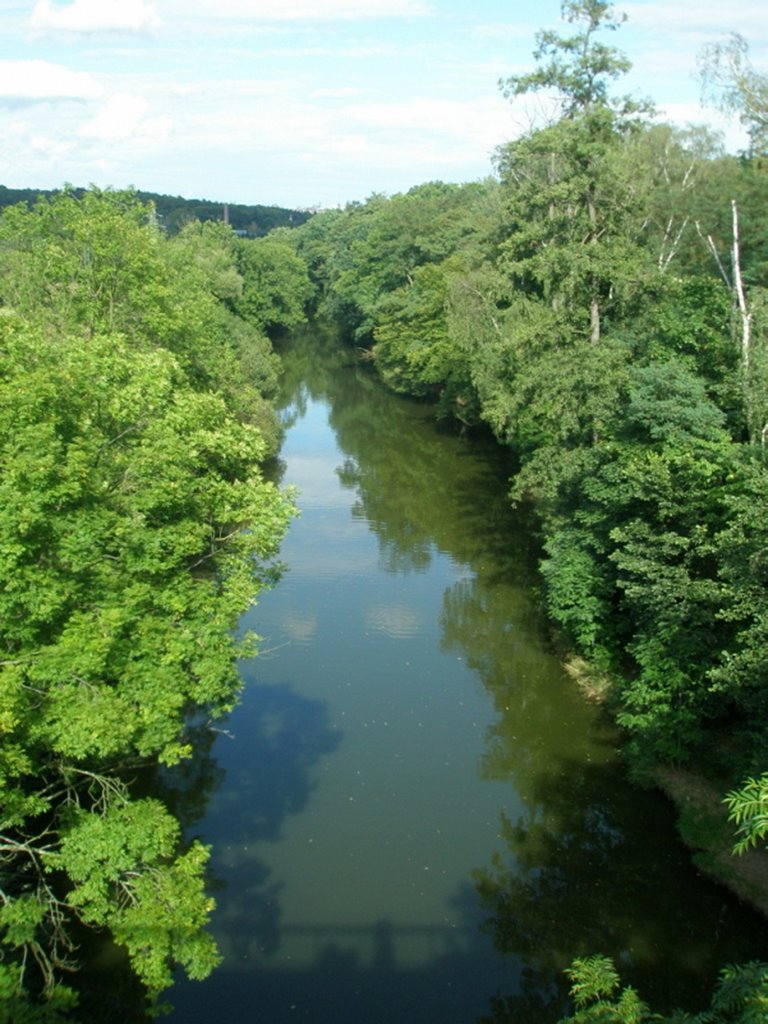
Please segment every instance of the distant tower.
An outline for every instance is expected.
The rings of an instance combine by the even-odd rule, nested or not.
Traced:
[[[229,223],[229,207],[226,202],[223,207],[223,220],[228,227]]]

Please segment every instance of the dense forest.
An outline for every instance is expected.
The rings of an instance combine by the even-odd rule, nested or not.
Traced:
[[[170,235],[175,235],[189,222],[225,221],[240,235],[251,238],[264,236],[276,228],[297,226],[307,221],[311,214],[305,210],[291,210],[274,206],[233,204],[172,196],[137,190],[136,195],[144,203],[153,207],[159,226]],[[31,206],[40,198],[51,198],[55,192],[30,188],[14,189],[0,185],[0,209],[21,203]],[[70,193],[80,198],[88,191],[82,188],[71,188]]]
[[[77,1019],[77,937],[83,929],[107,930],[126,949],[151,1005],[180,965],[192,977],[205,977],[218,959],[205,925],[213,905],[205,889],[206,848],[182,842],[178,823],[162,800],[144,797],[137,777],[192,756],[194,727],[227,713],[238,696],[237,658],[257,652],[257,638],[234,633],[240,615],[279,574],[275,560],[293,503],[262,474],[281,437],[272,405],[279,369],[268,335],[297,326],[309,314],[332,321],[389,388],[428,402],[461,430],[490,430],[517,458],[509,500],[532,504],[540,534],[542,598],[570,670],[624,727],[628,760],[639,783],[700,777],[730,810],[736,855],[768,838],[768,465],[768,78],[752,68],[745,41],[736,36],[702,53],[701,76],[712,100],[741,117],[749,131],[750,151],[732,157],[706,127],[674,128],[655,119],[651,104],[611,92],[629,64],[601,35],[620,24],[603,0],[566,0],[562,10],[571,34],[539,33],[534,70],[499,83],[510,98],[539,90],[558,96],[558,115],[497,149],[495,176],[465,186],[433,182],[292,222],[261,238],[245,238],[201,207],[163,231],[154,206],[137,193],[66,190],[6,207],[0,218],[0,414],[3,418],[0,535],[3,660],[0,693],[0,1021],[56,1022]],[[656,1017],[599,951],[571,967],[575,1022],[763,1022],[768,1008],[768,966],[757,963],[727,967],[706,1013]],[[495,1008],[494,1023],[526,1020],[512,1003]]]

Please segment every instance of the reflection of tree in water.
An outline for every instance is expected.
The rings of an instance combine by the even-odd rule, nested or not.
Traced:
[[[275,341],[275,349],[282,358],[282,374],[279,401],[285,427],[292,425],[305,413],[309,400],[321,400],[334,394],[337,389],[340,371],[354,356],[339,344],[338,335],[333,327],[323,328],[317,323]],[[285,357],[289,350],[289,358]]]
[[[467,432],[450,423],[436,425],[431,405],[394,395],[372,381],[365,369],[354,365],[354,350],[341,348],[334,334],[324,335],[313,327],[310,333],[285,340],[291,355],[284,360],[283,403],[289,417],[306,407],[309,399],[327,401],[331,408],[330,421],[345,459],[337,472],[342,485],[358,493],[352,514],[367,519],[380,544],[382,564],[392,571],[420,570],[428,565],[435,550],[446,552],[458,563],[495,574],[511,571],[530,580],[533,563],[530,555],[531,531],[521,526],[524,517],[512,511],[506,490],[512,471],[511,454],[482,431]]]
[[[272,970],[268,962],[231,957],[205,985],[203,1005],[192,995],[178,1019],[186,1024],[212,1024],[226,1003],[228,1019],[249,1024],[274,1024],[290,1020],[307,1020],[315,1024],[358,1024],[363,1019],[401,1024],[425,1024],[425,1020],[471,1024],[483,1009],[484,991],[497,991],[502,980],[515,979],[515,970],[495,954],[490,939],[479,928],[485,913],[470,882],[461,884],[450,901],[452,924],[404,923],[388,918],[357,924],[329,921],[324,924],[298,924],[285,931],[299,932],[313,946],[313,956]],[[414,966],[405,954],[414,942],[431,953]]]
[[[113,944],[106,935],[83,929],[73,932],[81,959],[82,969],[67,982],[77,990],[79,1003],[74,1020],[89,1024],[145,1024],[151,1019],[145,991],[131,967],[124,949]]]
[[[447,553],[457,562],[477,570],[483,560],[497,572],[501,564],[519,574],[528,572],[527,533],[513,528],[516,519],[505,493],[511,464],[506,453],[480,435],[467,435],[448,425],[436,428],[431,407],[377,390],[370,393],[357,386],[335,397],[330,421],[346,458],[337,472],[342,485],[358,493],[352,514],[365,519],[378,540],[383,566],[391,571],[420,570],[428,565],[435,550]],[[503,545],[493,539],[505,536]]]
[[[566,987],[562,972],[574,958],[599,952],[615,958],[625,978],[653,1005],[669,1011],[678,1005],[697,1010],[723,962],[743,960],[754,953],[754,934],[744,927],[746,921],[758,930],[761,925],[717,887],[691,872],[687,852],[674,839],[673,812],[656,793],[628,790],[615,764],[586,766],[563,759],[537,778],[530,815],[514,823],[502,816],[500,831],[508,848],[509,858],[497,854],[488,868],[475,872],[476,888],[492,912],[488,924],[498,949],[521,956],[529,971],[521,993],[495,1004],[493,1021],[537,1021],[532,1012],[538,1000],[544,1008],[540,1021],[554,1021],[561,1015]]]
[[[207,875],[208,889],[220,904],[214,918],[214,931],[221,934],[222,953],[238,958],[275,949],[279,942],[279,885],[271,877],[271,870],[247,848],[258,840],[278,838],[287,815],[298,813],[306,804],[313,788],[312,769],[320,758],[336,749],[342,735],[329,725],[325,704],[304,698],[286,686],[249,685],[245,704],[237,711],[238,756],[225,773],[215,757],[214,743],[229,743],[225,733],[202,722],[190,723],[188,736],[194,756],[170,768],[157,767],[136,774],[136,794],[162,800],[179,821],[188,842],[197,837],[196,827],[206,817],[206,832],[202,839],[214,847]],[[148,1020],[145,996],[121,949],[86,932],[80,941],[89,944],[85,958],[89,966],[77,980],[82,1006],[82,1019],[92,1024],[139,1024]],[[221,877],[223,865],[227,861],[227,887]],[[195,983],[184,980],[183,987],[194,991]],[[167,1001],[175,1001],[171,990]]]
[[[185,739],[192,749],[192,756],[171,767],[157,765],[137,777],[137,785],[141,790],[141,796],[149,796],[161,800],[178,821],[185,835],[189,835],[195,826],[205,815],[211,798],[223,782],[224,774],[213,754],[213,748],[220,731],[211,726],[208,720],[201,716],[188,723]]]
[[[219,906],[213,926],[221,936],[222,951],[229,957],[263,956],[276,948],[279,942],[280,885],[271,878],[271,871],[253,850],[256,843],[279,839],[286,817],[299,813],[306,805],[314,788],[313,769],[318,762],[337,747],[343,735],[329,724],[326,704],[305,698],[286,685],[250,685],[234,722],[236,747],[228,752],[227,783],[207,817],[207,840],[213,842],[213,869],[223,870],[225,864],[229,889],[219,897]]]
[[[692,877],[687,854],[674,841],[674,823],[665,803],[653,795],[629,790],[620,770],[615,732],[579,697],[541,641],[540,625],[530,599],[533,565],[529,525],[511,512],[505,491],[510,469],[504,450],[448,429],[435,431],[430,408],[366,387],[364,379],[337,360],[331,369],[312,367],[312,396],[323,395],[332,405],[331,421],[344,459],[338,471],[342,484],[357,493],[354,514],[366,520],[378,538],[383,566],[399,572],[426,568],[436,551],[445,552],[470,575],[446,591],[441,622],[443,650],[456,652],[481,679],[497,711],[480,769],[487,779],[508,780],[529,811],[519,820],[504,818],[500,831],[508,852],[477,873],[473,907],[480,893],[490,912],[488,927],[497,949],[525,965],[493,1003],[486,1021],[537,1024],[557,1020],[565,1011],[565,981],[561,971],[576,956],[600,952],[614,956],[626,975],[654,1005],[693,1004],[719,963],[741,958],[737,933],[745,921],[717,889]],[[345,1021],[366,969],[335,940],[321,941],[322,967],[300,982],[301,989],[327,1001],[328,1013],[311,1019]],[[416,988],[422,983],[438,990],[448,976],[464,977],[481,963],[478,946],[442,952],[412,983],[402,1018],[393,1011],[380,1019],[419,1020],[419,1012],[408,1016],[408,1006],[423,1005]],[[280,979],[262,977],[265,1020],[285,1019]],[[397,935],[397,922],[385,922],[386,932],[371,921],[371,934],[386,954],[385,935]],[[392,986],[384,969],[367,972],[391,1003]]]
[[[535,802],[530,788],[566,755],[574,763],[616,758],[617,734],[594,706],[587,704],[565,676],[560,663],[538,639],[539,619],[531,607],[526,589],[509,582],[497,581],[490,584],[483,576],[460,580],[445,591],[441,616],[442,648],[461,655],[470,669],[477,672],[494,705],[498,717],[486,733],[486,750],[481,763],[482,776],[494,780],[511,780],[518,795],[531,806]]]
[[[522,595],[507,583],[477,577],[460,581],[446,591],[441,619],[443,648],[461,653],[492,696],[498,718],[488,730],[481,770],[486,778],[511,781],[528,811],[516,821],[503,816],[499,832],[510,852],[475,874],[478,891],[492,912],[489,924],[497,948],[520,958],[525,965],[518,991],[495,1000],[485,1024],[547,1024],[562,1017],[567,1007],[567,984],[562,972],[575,957],[604,952],[622,966],[622,974],[654,1005],[671,1009],[680,1004],[695,1008],[723,963],[753,957],[760,922],[719,888],[697,877],[691,869],[689,853],[677,842],[673,811],[658,793],[630,789],[618,757],[618,732],[598,709],[586,703],[564,677],[557,660],[535,643],[535,623]]]
[[[262,685],[249,683],[246,701],[238,712],[234,739],[240,743],[240,753],[227,769],[227,791],[223,797],[224,815],[230,806],[236,811],[226,822],[220,811],[216,818],[216,830],[225,842],[243,838],[251,842],[279,837],[283,821],[289,815],[298,813],[304,808],[314,787],[312,768],[323,757],[333,752],[341,741],[342,733],[329,724],[327,707],[324,702],[303,697],[287,685]]]

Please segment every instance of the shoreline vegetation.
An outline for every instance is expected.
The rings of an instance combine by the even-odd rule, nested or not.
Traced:
[[[635,785],[658,788],[676,808],[678,834],[691,853],[692,862],[698,870],[725,886],[743,902],[751,906],[768,919],[768,849],[751,848],[738,855],[734,854],[735,836],[733,823],[723,796],[732,783],[728,778],[710,779],[705,774],[688,767],[657,763],[633,774]],[[596,669],[583,658],[574,654],[560,655],[564,670],[586,700],[603,705],[610,704],[612,682],[607,674]]]
[[[740,899],[768,918],[768,850],[752,848],[734,856],[734,828],[723,800],[723,786],[690,769],[668,765],[659,765],[649,773],[650,780],[671,800],[678,812],[678,830],[682,840],[692,852],[692,859],[697,869],[724,885]]]

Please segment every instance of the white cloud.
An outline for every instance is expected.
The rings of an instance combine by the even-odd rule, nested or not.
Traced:
[[[325,99],[346,98],[358,95],[360,90],[352,87],[341,87],[337,88],[326,88],[313,90],[309,95],[310,99]]]
[[[86,100],[99,97],[103,91],[99,83],[89,73],[74,71],[64,66],[41,60],[28,60],[24,61],[0,60],[0,99],[28,101],[41,101],[51,99],[69,99]]]
[[[409,99],[399,103],[355,105],[345,109],[345,117],[350,122],[367,129],[391,129],[397,132],[413,131],[427,135],[443,136],[447,149],[454,143],[457,137],[478,141],[486,145],[492,145],[500,141],[499,131],[510,126],[509,106],[492,95],[486,100],[470,102],[422,99]]]
[[[373,605],[366,610],[364,618],[366,625],[396,639],[405,639],[415,636],[418,632],[422,624],[419,614],[411,607],[405,603],[398,603],[384,604],[380,603]]]
[[[62,31],[76,33],[119,32],[143,33],[156,28],[160,23],[154,7],[143,0],[75,0],[71,3],[64,5],[45,0],[38,0],[31,14],[29,23],[32,30],[41,32]]]
[[[727,117],[708,107],[705,111],[699,104],[681,102],[664,104],[659,110],[661,118],[679,126],[706,124],[710,128],[715,131],[721,133],[727,151],[736,152],[747,149],[748,143],[748,135],[737,119]]]
[[[103,142],[113,142],[136,138],[153,141],[158,141],[167,137],[171,129],[171,119],[167,117],[146,117],[150,105],[144,97],[131,94],[118,94],[110,97],[94,117],[79,128],[79,135],[84,138],[97,140]]]
[[[25,121],[11,121],[2,125],[5,144],[0,151],[0,180],[18,187],[59,187],[64,181],[73,179],[69,174],[71,167],[70,159],[75,148],[72,142],[36,124]]]
[[[208,20],[273,21],[318,21],[419,16],[431,13],[432,8],[419,0],[283,0],[277,4],[274,0],[221,0],[213,5],[205,0],[181,0],[171,4],[178,19],[192,18]]]
[[[620,10],[627,14],[630,27],[649,27],[659,32],[669,28],[685,32],[728,32],[732,30],[735,22],[753,24],[764,33],[765,19],[765,9],[764,0],[741,0],[737,7],[710,0],[676,0],[675,4],[664,0],[652,0],[648,2],[634,2],[630,0],[619,5]]]

